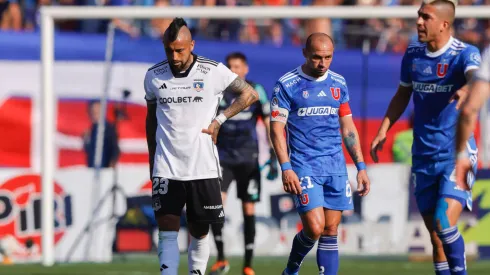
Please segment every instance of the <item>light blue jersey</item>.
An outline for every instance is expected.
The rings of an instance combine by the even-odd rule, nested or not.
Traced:
[[[479,50],[475,47],[460,41],[451,37],[447,44],[436,52],[429,52],[425,43],[415,42],[409,46],[403,58],[401,69],[401,86],[412,87],[414,107],[414,140],[412,148],[413,159],[412,164],[413,179],[416,187],[415,192],[419,209],[423,213],[433,212],[440,197],[449,197],[459,200],[461,204],[471,209],[471,192],[462,190],[456,186],[454,174],[456,126],[459,112],[455,107],[457,102],[449,103],[452,96],[467,83],[465,74],[470,70],[478,69],[481,61]],[[477,152],[476,143],[472,135],[467,144],[467,150],[471,157],[473,168],[468,184],[473,186],[477,165]]]
[[[344,77],[329,70],[325,75],[319,78],[313,78],[303,73],[302,69],[299,67],[287,73],[277,81],[271,103],[271,121],[286,123],[286,136],[291,165],[293,170],[298,176],[304,193],[295,197],[296,206],[299,212],[303,213],[317,207],[323,207],[338,210],[345,210],[352,209],[352,193],[347,176],[346,164],[342,148],[339,117],[346,115],[351,115],[348,105],[349,97],[347,85]]]

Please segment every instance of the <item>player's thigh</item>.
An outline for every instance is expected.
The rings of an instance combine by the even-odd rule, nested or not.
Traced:
[[[301,221],[302,219],[303,230],[308,237],[316,241],[322,234],[324,230],[325,225],[325,221],[324,212],[322,207],[316,207],[306,212],[300,213]]]
[[[222,164],[221,167],[222,175],[221,188],[221,192],[223,193],[227,193],[232,181],[234,180],[235,176],[234,177],[232,166],[226,165],[227,164]]]
[[[433,215],[436,207],[439,196],[439,191],[438,193],[439,186],[438,177],[434,175],[429,175],[427,174],[414,172],[412,175],[412,183],[415,187],[414,193],[419,211],[423,217],[429,215]]]
[[[261,177],[258,163],[251,163],[238,166],[233,170],[237,184],[237,194],[238,198],[242,200],[242,202],[259,202],[261,193]]]
[[[351,210],[354,208],[353,206],[352,189],[347,175],[336,175],[327,177],[324,185],[323,186],[323,207],[327,209],[340,211],[347,210]]]
[[[188,223],[195,223],[208,225],[212,223],[223,223],[225,216],[222,202],[221,193],[220,180],[217,178],[212,178],[210,179],[204,179],[188,181],[186,183],[186,188],[187,196],[186,200],[187,206],[187,215]]]
[[[180,217],[184,206],[186,202],[186,192],[184,182],[172,180],[160,177],[154,177],[152,181],[152,204],[156,219],[160,230],[165,231],[178,231],[180,227]]]

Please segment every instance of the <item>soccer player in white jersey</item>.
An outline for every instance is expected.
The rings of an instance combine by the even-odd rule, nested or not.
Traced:
[[[476,125],[479,112],[485,102],[487,102],[490,97],[490,45],[484,52],[480,69],[476,73],[470,87],[470,92],[468,97],[462,108],[458,121],[456,139],[456,179],[459,187],[465,190],[471,190],[467,183],[472,181],[472,164],[476,161],[470,159],[470,155],[467,154],[466,146],[466,142],[474,131]]]
[[[465,207],[471,210],[472,202],[471,192],[458,187],[455,178],[456,127],[459,110],[467,95],[469,82],[480,65],[481,60],[479,50],[475,47],[457,40],[451,36],[452,26],[455,16],[456,0],[425,0],[418,11],[417,28],[419,41],[410,44],[402,60],[400,80],[398,90],[391,101],[377,135],[371,144],[371,155],[374,161],[378,161],[377,152],[382,146],[386,139],[387,132],[399,118],[406,108],[413,93],[414,111],[413,128],[414,140],[412,148],[412,179],[415,186],[415,195],[418,208],[423,218],[426,227],[430,234],[433,247],[433,261],[436,275],[467,274],[464,240],[457,227],[458,218]],[[474,161],[472,168],[476,174],[477,149],[475,140],[472,134],[465,140],[467,152]],[[473,184],[474,176],[469,185]]]
[[[303,259],[318,240],[317,262],[320,275],[336,275],[339,267],[339,258],[337,234],[343,211],[353,209],[352,191],[347,174],[346,164],[342,147],[342,139],[358,170],[357,179],[359,192],[363,197],[369,193],[370,183],[367,175],[358,134],[349,105],[349,97],[346,79],[329,69],[333,56],[334,47],[332,39],[324,33],[314,33],[308,37],[303,53],[306,62],[283,76],[277,82],[271,102],[271,140],[281,165],[283,186],[285,191],[294,195],[295,206],[302,220],[303,228],[294,238],[287,265],[282,275],[298,274]]]
[[[220,190],[220,167],[217,149],[215,145],[220,125],[258,100],[258,94],[252,87],[221,63],[198,56],[193,53],[194,43],[186,23],[182,18],[175,18],[164,33],[163,40],[167,60],[157,64],[147,71],[144,83],[147,105],[146,131],[149,153],[150,173],[153,183],[152,194],[153,206],[159,229],[158,255],[161,275],[178,275],[179,251],[177,239],[182,209],[186,204],[188,227],[191,237],[188,252],[188,262],[189,274],[205,275],[210,249],[208,233],[211,223],[224,223],[224,214]],[[218,105],[222,98],[225,88],[240,95],[224,112],[217,116]]]

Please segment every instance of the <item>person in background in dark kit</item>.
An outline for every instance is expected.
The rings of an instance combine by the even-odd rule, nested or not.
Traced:
[[[257,122],[260,117],[263,121],[269,137],[269,126],[270,104],[263,86],[246,79],[249,70],[246,56],[238,52],[227,55],[226,60],[227,66],[242,79],[246,80],[259,94],[259,100],[222,125],[218,138],[217,145],[223,173],[222,192],[223,204],[226,200],[227,191],[232,181],[236,181],[238,198],[242,200],[242,204],[244,219],[244,233],[245,255],[243,271],[244,275],[255,274],[251,266],[253,254],[255,234],[255,203],[260,201],[261,179],[260,167],[258,158],[259,152],[258,139],[256,129]],[[218,253],[217,262],[212,266],[210,274],[226,274],[229,270],[230,266],[224,255],[223,232],[223,224],[212,224],[212,228]],[[277,159],[271,145],[270,153],[268,179],[273,180],[278,176]],[[219,114],[233,103],[238,95],[226,91],[219,107]]]
[[[100,101],[94,100],[89,103],[88,108],[89,116],[92,122],[90,129],[84,133],[83,139],[84,141],[84,149],[87,159],[87,166],[92,168],[95,167],[95,162],[96,146],[98,123],[101,114]],[[115,127],[112,123],[106,120],[105,125],[104,138],[101,163],[101,168],[115,167],[120,154],[117,135]]]

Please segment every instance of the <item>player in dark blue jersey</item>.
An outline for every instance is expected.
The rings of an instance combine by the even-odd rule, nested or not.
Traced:
[[[295,236],[286,269],[281,274],[298,274],[302,261],[318,239],[317,261],[320,274],[329,275],[337,274],[339,265],[337,233],[343,210],[353,210],[352,192],[347,173],[346,164],[342,148],[342,139],[358,170],[357,180],[360,195],[364,196],[368,194],[370,185],[366,171],[358,135],[349,105],[349,96],[346,81],[342,76],[329,70],[333,55],[334,47],[332,39],[324,33],[314,33],[308,37],[303,53],[306,60],[304,64],[289,72],[279,79],[275,87],[271,105],[271,138],[282,169],[283,190],[294,195],[295,205],[301,217],[304,229]]]
[[[477,48],[457,40],[450,35],[455,14],[456,1],[426,0],[419,9],[417,23],[418,41],[409,45],[401,63],[401,80],[397,92],[391,101],[379,131],[371,146],[371,155],[374,161],[378,162],[377,153],[385,141],[387,132],[405,110],[413,93],[414,113],[414,140],[412,148],[412,175],[418,208],[431,235],[435,273],[439,275],[458,274],[466,274],[466,267],[464,241],[457,228],[458,218],[465,207],[471,208],[472,201],[471,192],[457,187],[455,180],[455,144],[456,126],[459,110],[467,95],[468,89],[467,84],[480,64],[481,58]],[[475,160],[473,169],[476,174],[477,147],[472,135],[466,142],[467,153]]]
[[[259,93],[259,100],[233,118],[229,119],[221,127],[218,135],[217,144],[222,171],[223,179],[221,187],[223,200],[225,203],[227,191],[232,181],[236,181],[238,199],[242,199],[242,204],[244,220],[244,241],[245,247],[243,275],[253,275],[252,263],[255,235],[255,203],[260,201],[261,181],[261,176],[259,162],[259,146],[256,128],[258,119],[262,119],[268,134],[269,132],[269,122],[270,106],[266,92],[262,85],[246,80]],[[212,228],[218,253],[217,262],[212,266],[210,274],[226,274],[229,269],[229,264],[224,255],[224,247],[222,235],[223,224],[213,224]],[[226,60],[227,66],[242,79],[246,79],[249,70],[246,56],[238,52],[227,55]],[[278,175],[277,159],[271,147],[270,154],[268,179],[273,181]],[[236,100],[236,94],[225,92],[217,112],[222,112]]]

